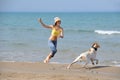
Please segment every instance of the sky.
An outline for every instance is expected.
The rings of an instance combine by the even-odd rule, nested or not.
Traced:
[[[0,0],[0,12],[120,12],[120,0]]]

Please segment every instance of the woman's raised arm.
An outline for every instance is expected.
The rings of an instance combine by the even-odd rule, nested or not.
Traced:
[[[42,26],[46,28],[50,28],[51,30],[52,26],[44,24],[41,18],[39,18],[38,21]]]

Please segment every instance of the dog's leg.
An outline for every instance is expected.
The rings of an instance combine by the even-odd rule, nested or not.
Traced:
[[[70,69],[70,67],[75,63],[79,61],[76,61],[74,63],[74,61],[66,67],[68,68],[66,69]]]
[[[94,60],[92,59],[90,59],[92,63],[93,66],[94,64]]]
[[[87,68],[88,69],[87,63],[88,65],[89,61],[90,60],[86,60],[86,62],[84,66],[83,67],[83,68]]]
[[[98,60],[98,59],[95,59],[96,63],[97,65],[99,61]]]
[[[89,63],[85,63],[86,64],[82,67],[88,69],[88,68],[87,64]]]
[[[79,55],[72,63],[67,66],[67,69],[71,69],[69,68],[75,63],[79,61],[80,57]]]

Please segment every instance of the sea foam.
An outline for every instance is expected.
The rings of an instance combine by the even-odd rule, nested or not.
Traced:
[[[115,31],[103,30],[96,30],[93,32],[100,34],[104,34],[108,35],[115,34],[120,34],[120,31]]]

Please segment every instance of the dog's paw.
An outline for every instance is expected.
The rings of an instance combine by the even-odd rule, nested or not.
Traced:
[[[93,62],[92,65],[95,65]]]
[[[88,69],[90,68],[88,66],[84,66],[81,68]]]
[[[67,68],[66,66],[66,69],[70,69],[69,65]]]
[[[96,64],[98,64],[98,61],[96,61]]]

